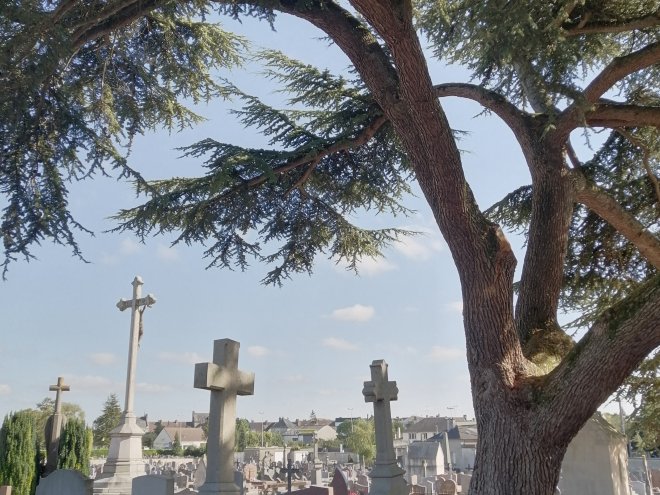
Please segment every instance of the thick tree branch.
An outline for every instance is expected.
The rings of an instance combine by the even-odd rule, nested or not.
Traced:
[[[437,97],[459,97],[473,100],[494,113],[504,121],[517,137],[527,134],[528,125],[527,120],[529,116],[527,113],[520,110],[500,94],[494,91],[476,85],[464,83],[449,83],[434,85],[434,91]]]
[[[561,141],[565,141],[572,130],[580,126],[583,114],[591,110],[589,106],[597,103],[600,98],[618,82],[627,76],[633,73],[651,66],[660,63],[660,42],[656,42],[637,51],[614,59],[601,71],[583,91],[581,101],[577,101],[564,110],[557,119],[556,128],[556,134]]]
[[[571,27],[565,27],[564,35],[569,37],[590,34],[611,34],[643,29],[650,28],[660,25],[660,18],[657,12],[643,17],[621,21],[587,23],[583,25],[579,24]]]
[[[309,164],[308,172],[311,173],[318,163],[324,158],[333,154],[356,148],[365,144],[375,135],[382,126],[389,121],[386,117],[381,115],[375,119],[358,134],[355,138],[347,140],[342,140],[334,143],[325,148],[304,155],[289,161],[279,166],[274,168],[268,173],[261,174],[250,179],[241,184],[223,192],[210,201],[219,200],[239,190],[256,187],[264,183],[273,175],[281,175],[295,169]],[[303,184],[302,182],[294,186],[297,187]]]
[[[652,350],[660,345],[660,275],[655,277],[621,302],[603,313],[577,345],[547,377],[537,391],[536,400],[542,420],[537,423],[541,435],[551,444],[567,444],[583,424]]]
[[[595,106],[594,110],[590,111],[585,114],[585,123],[590,126],[595,127],[617,128],[618,127],[642,127],[647,126],[660,127],[660,107],[653,106],[651,107],[614,103],[602,103]]]
[[[580,172],[573,172],[573,176],[576,187],[576,200],[584,205],[611,225],[630,242],[635,245],[648,262],[660,270],[660,240],[650,232],[632,215],[623,209],[619,203],[604,190],[585,178]]]

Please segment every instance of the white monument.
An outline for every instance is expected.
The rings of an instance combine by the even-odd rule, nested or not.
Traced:
[[[69,391],[70,387],[64,384],[63,377],[58,377],[57,384],[49,387],[49,391],[56,391],[55,407],[53,416],[49,419],[47,428],[48,430],[46,434],[47,440],[47,462],[44,475],[48,475],[57,469],[60,436],[64,421],[64,417],[61,411],[61,392]]]
[[[142,457],[142,438],[144,431],[137,425],[134,410],[135,377],[137,354],[141,326],[142,314],[145,308],[155,304],[156,299],[150,294],[143,298],[141,294],[142,279],[137,275],[132,283],[133,289],[133,296],[131,300],[120,299],[117,305],[120,311],[131,308],[131,324],[126,384],[125,407],[120,425],[112,431],[108,457],[101,476],[94,483],[94,494],[131,495],[132,479],[145,474],[145,464]]]
[[[206,478],[204,483],[199,489],[200,494],[222,494],[241,495],[242,489],[235,483],[234,474],[233,456],[235,440],[236,395],[254,395],[254,374],[238,370],[239,343],[229,339],[214,340],[213,363],[199,363],[195,364],[194,387],[211,391],[208,427]]]
[[[364,383],[363,394],[366,402],[374,402],[374,419],[376,450],[376,456],[374,466],[370,473],[372,483],[370,488],[369,495],[408,495],[408,488],[403,477],[405,471],[397,465],[393,442],[392,421],[391,416],[390,401],[397,400],[398,389],[394,381],[388,381],[388,364],[383,360],[374,360],[370,366],[372,380]]]

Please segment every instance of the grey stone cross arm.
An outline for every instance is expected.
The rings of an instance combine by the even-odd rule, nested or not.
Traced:
[[[61,410],[61,392],[70,391],[70,386],[65,384],[64,383],[63,377],[58,377],[57,385],[50,385],[49,388],[50,391],[56,391],[55,414],[60,414]]]
[[[388,381],[387,363],[383,360],[374,360],[370,366],[372,380],[364,383],[364,387],[362,392],[365,398],[365,402],[390,401],[396,401],[398,397],[398,389],[395,381]]]
[[[221,391],[233,391],[238,395],[254,395],[254,373],[244,372],[237,369],[226,366],[213,363],[198,363],[195,365],[194,388]]]
[[[156,298],[151,294],[149,294],[145,297],[139,298],[135,300],[136,307],[146,306],[150,306],[156,303]],[[133,300],[128,300],[121,298],[116,306],[122,311],[132,308]]]

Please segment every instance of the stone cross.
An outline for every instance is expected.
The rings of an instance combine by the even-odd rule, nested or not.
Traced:
[[[49,386],[49,391],[56,391],[55,407],[53,416],[50,421],[50,428],[48,441],[46,469],[45,474],[47,475],[57,469],[57,465],[59,446],[59,442],[64,419],[61,410],[62,403],[61,398],[61,392],[70,391],[70,386],[64,383],[63,377],[58,377],[57,384]]]
[[[254,373],[249,373],[238,370],[239,343],[229,339],[214,340],[213,362],[195,364],[194,387],[211,391],[207,439],[207,465],[206,482],[199,488],[199,493],[214,494],[240,494],[241,490],[234,482],[233,455],[235,439],[236,395],[254,395]]]
[[[391,416],[390,401],[397,400],[398,396],[398,389],[395,381],[388,381],[388,364],[383,360],[374,360],[370,366],[372,380],[364,383],[363,394],[366,402],[374,402],[374,420],[376,447],[376,456],[374,467],[370,473],[372,480],[370,495],[407,495],[408,491],[406,483],[403,477],[404,471],[397,464],[393,444],[392,421]]]
[[[148,307],[156,303],[156,299],[150,294],[143,298],[141,296],[141,287],[143,284],[141,277],[136,276],[132,282],[133,290],[133,296],[131,300],[126,300],[122,298],[116,305],[121,312],[131,307],[131,327],[129,343],[129,353],[127,371],[125,405],[124,416],[133,416],[134,406],[134,400],[135,378],[140,323],[142,316],[142,312],[141,307]]]

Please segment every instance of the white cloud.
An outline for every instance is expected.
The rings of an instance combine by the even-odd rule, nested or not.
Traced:
[[[208,360],[195,352],[180,352],[176,353],[172,352],[161,352],[157,355],[160,360],[179,364],[194,364],[207,361]]]
[[[413,226],[409,226],[404,228],[411,231],[418,232],[418,234],[403,237],[392,246],[400,253],[406,257],[415,261],[425,261],[429,259],[437,253],[443,251],[445,247],[444,241],[438,236],[437,232],[431,230],[425,227]]]
[[[323,339],[322,346],[337,350],[348,351],[355,351],[358,349],[356,345],[346,340],[338,338],[332,337]]]
[[[281,379],[283,382],[290,383],[302,383],[306,381],[306,379],[304,375],[300,374],[293,374],[295,375],[290,375],[285,377]]]
[[[119,251],[121,255],[128,256],[137,253],[140,249],[140,244],[132,239],[130,238],[125,238],[121,241]]]
[[[458,348],[447,347],[441,346],[432,346],[430,352],[427,356],[433,360],[441,361],[452,360],[463,358],[465,358],[465,350]]]
[[[461,301],[453,301],[451,302],[444,305],[444,306],[447,311],[461,313],[463,312],[463,302]]]
[[[89,355],[89,359],[95,364],[100,365],[109,365],[115,363],[117,359],[116,355],[111,353],[93,353]]]
[[[370,257],[366,257],[357,262],[357,268],[358,274],[361,276],[373,277],[389,271],[395,270],[399,267],[382,257],[374,258]],[[348,263],[344,260],[335,265],[343,271],[348,270]]]
[[[0,384],[0,395],[7,395],[11,393],[11,388],[9,385],[5,384]]]
[[[119,262],[119,258],[118,256],[109,254],[105,252],[103,252],[102,251],[100,260],[101,264],[108,265],[117,265]]]
[[[112,389],[117,388],[117,384],[108,378],[96,375],[82,375],[80,376],[72,375],[67,378],[74,390],[78,389],[82,390],[95,389]]]
[[[170,386],[158,384],[153,384],[142,382],[136,384],[136,390],[147,393],[161,393],[168,392],[172,390]]]
[[[375,309],[371,306],[365,306],[360,304],[356,304],[352,306],[337,309],[332,312],[331,317],[336,320],[362,322],[370,320],[375,315]]]
[[[179,258],[179,252],[175,248],[167,246],[163,244],[159,244],[156,251],[156,255],[159,259],[163,261],[170,262],[177,261]]]
[[[268,348],[261,346],[251,346],[247,348],[247,353],[252,356],[255,357],[262,357],[267,355],[271,353],[271,352]]]

